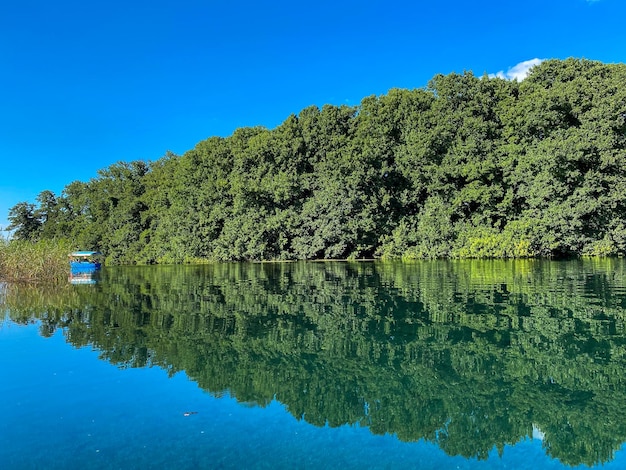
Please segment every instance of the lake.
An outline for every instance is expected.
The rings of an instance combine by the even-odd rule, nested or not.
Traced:
[[[45,287],[0,285],[0,467],[4,469],[65,468],[344,468],[564,468],[598,466],[607,469],[626,468],[626,262],[621,259],[562,261],[442,261],[407,263],[365,262],[323,262],[103,268],[95,284]]]

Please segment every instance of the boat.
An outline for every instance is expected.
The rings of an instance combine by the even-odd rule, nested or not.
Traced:
[[[73,273],[88,272],[98,271],[101,267],[101,259],[102,253],[95,251],[76,251],[69,254],[71,272]]]

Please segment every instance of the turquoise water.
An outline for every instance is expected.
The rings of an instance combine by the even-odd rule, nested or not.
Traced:
[[[379,264],[230,265],[223,267],[106,269],[97,286],[66,286],[62,289],[3,288],[5,319],[0,329],[0,468],[573,468],[599,464],[604,468],[624,468],[625,348],[624,319],[624,266],[619,260],[608,263],[430,264],[414,266]]]

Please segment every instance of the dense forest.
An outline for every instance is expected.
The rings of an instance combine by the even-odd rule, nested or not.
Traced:
[[[565,261],[523,260],[512,263],[500,260],[339,263],[214,263],[209,265],[111,268],[102,271],[101,283],[91,286],[35,286],[28,284],[8,284],[0,289],[0,309],[15,323],[39,322],[40,334],[51,337],[59,328],[72,346],[97,348],[101,358],[123,368],[157,366],[173,374],[183,371],[202,388],[215,395],[229,394],[241,402],[263,406],[278,399],[294,417],[322,427],[358,423],[377,434],[391,433],[406,441],[426,440],[437,443],[447,454],[486,458],[492,450],[525,440],[537,428],[543,435],[543,446],[547,454],[572,466],[610,461],[626,440],[626,260],[620,259]]]
[[[180,156],[171,153],[153,162],[136,161],[114,163],[88,182],[72,181],[59,196],[47,190],[40,193],[36,203],[22,202],[10,209],[9,218],[15,239],[69,239],[76,247],[103,250],[109,264],[140,264],[194,262],[202,260],[262,260],[392,258],[486,258],[620,255],[626,253],[626,64],[607,64],[586,60],[545,60],[521,82],[464,73],[434,76],[425,89],[391,89],[386,95],[365,97],[359,106],[310,106],[271,130],[262,127],[238,128],[229,138],[211,137]]]

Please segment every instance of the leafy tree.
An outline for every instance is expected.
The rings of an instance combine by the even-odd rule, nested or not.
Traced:
[[[34,204],[24,202],[20,202],[10,209],[8,216],[8,219],[10,223],[6,230],[13,231],[14,238],[21,240],[34,240],[38,239],[42,226],[42,222],[37,213]]]
[[[448,258],[624,255],[626,249],[626,65],[569,59],[543,61],[521,82],[475,76],[470,72],[434,76],[425,89],[409,90],[391,89],[386,95],[365,97],[359,106],[309,106],[274,129],[260,127],[240,128],[227,138],[211,137],[180,156],[169,153],[156,162],[120,162],[100,171],[90,182],[71,182],[58,197],[46,190],[39,195],[37,207],[25,202],[12,209],[12,223],[18,237],[69,238],[75,244],[105,251],[108,263],[176,263],[209,260],[256,260],[384,257],[389,258]]]

